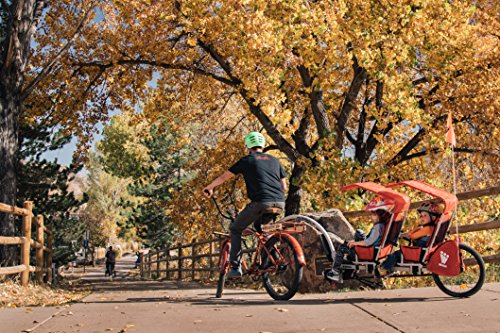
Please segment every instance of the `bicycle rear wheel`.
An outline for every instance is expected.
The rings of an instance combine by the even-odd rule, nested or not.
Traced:
[[[463,263],[463,269],[459,275],[451,277],[441,276],[433,273],[433,278],[437,286],[445,293],[454,297],[470,297],[479,291],[483,284],[485,279],[485,267],[483,259],[475,250],[468,246],[461,243],[459,246],[460,256]]]
[[[287,238],[274,236],[266,242],[266,247],[272,257],[271,259],[267,251],[263,250],[262,259],[262,266],[266,269],[271,269],[274,271],[265,273],[262,277],[264,287],[270,296],[276,300],[288,300],[292,298],[298,290],[303,274],[303,266],[299,263],[297,254],[292,244]]]
[[[230,245],[229,241],[226,241],[223,245],[220,252],[219,257],[218,267],[219,269],[219,277],[217,285],[216,296],[214,297],[218,298],[221,298],[223,291],[227,273],[229,269],[229,261]]]

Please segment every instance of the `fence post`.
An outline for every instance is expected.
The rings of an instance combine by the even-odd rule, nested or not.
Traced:
[[[48,278],[48,282],[51,283],[53,282],[52,262],[53,260],[53,232],[52,227],[48,227],[48,232],[49,230],[47,242],[48,251],[47,256]]]
[[[161,254],[160,249],[157,249],[156,264],[156,279],[160,279],[160,264]]]
[[[142,252],[139,252],[139,261],[140,261],[139,263],[140,275],[142,279],[144,276],[144,256]]]
[[[152,275],[151,272],[151,266],[152,256],[151,252],[148,252],[148,267],[147,271],[148,275],[148,277],[150,280]]]
[[[195,254],[196,256],[195,248],[195,244],[197,241],[198,240],[194,239],[192,247],[191,248],[191,258],[192,256],[191,265],[191,281],[194,281],[195,279],[195,267],[196,261]]]
[[[24,201],[24,207],[27,211],[27,215],[24,215],[22,219],[22,234],[24,238],[24,241],[21,247],[21,263],[27,268],[21,274],[21,286],[27,286],[29,282],[30,264],[30,251],[31,233],[32,213],[32,209],[33,203],[30,201]]]
[[[178,280],[181,281],[182,279],[182,244],[179,244],[178,247]]]
[[[209,243],[209,255],[210,253],[209,260],[209,279],[211,279],[213,275],[213,257],[214,243],[213,241]]]
[[[44,269],[44,220],[42,215],[37,215],[36,220],[37,218],[38,226],[36,232],[36,241],[42,246],[36,248],[36,264],[37,270],[35,273],[36,279],[39,284],[43,283]]]
[[[170,250],[168,247],[165,251],[165,263],[166,261],[165,276],[168,281],[169,279],[169,258]]]

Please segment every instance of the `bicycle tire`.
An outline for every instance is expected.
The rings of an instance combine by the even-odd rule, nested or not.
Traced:
[[[284,237],[272,236],[266,243],[266,247],[277,262],[276,272],[270,273],[270,272],[262,274],[263,285],[269,295],[276,300],[290,300],[296,293],[298,291],[303,274],[303,266],[299,263],[297,254],[290,240]],[[265,250],[262,255],[263,259],[263,263],[262,267],[270,268],[274,265]],[[280,253],[275,255],[272,253],[276,253],[276,250]],[[280,281],[284,286],[279,286]]]
[[[219,257],[218,267],[219,269],[219,276],[217,284],[217,288],[215,297],[217,298],[221,298],[222,296],[223,291],[228,270],[229,266],[229,260],[230,244],[229,242],[225,242],[222,247]]]
[[[485,272],[485,265],[483,260],[479,253],[469,246],[464,244],[460,243],[459,248],[461,260],[466,259],[473,260],[473,264],[465,266],[464,270],[459,275],[452,277],[447,277],[434,274],[432,275],[435,282],[439,289],[448,295],[461,298],[470,297],[479,291],[484,283],[486,273]],[[467,268],[473,267],[478,266],[478,268],[471,269],[467,272]],[[478,275],[473,277],[472,274]],[[455,288],[451,287],[455,285]]]

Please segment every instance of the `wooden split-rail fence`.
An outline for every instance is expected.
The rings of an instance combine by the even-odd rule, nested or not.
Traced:
[[[149,251],[147,254],[140,254],[140,276],[146,278],[163,278],[175,280],[182,280],[186,279],[195,280],[201,280],[213,277],[218,270],[217,265],[219,255],[221,238],[218,237],[201,241],[197,241],[187,244],[181,244],[162,250]],[[459,234],[500,228],[500,219],[487,222],[459,226],[458,230]],[[457,198],[461,201],[487,196],[491,196],[500,194],[500,186],[496,186],[491,188],[457,194]],[[483,256],[484,263],[500,263],[500,253],[492,255]],[[369,212],[362,211],[342,212],[346,218],[360,217],[369,214]],[[415,209],[420,206],[424,202],[437,200],[436,199],[412,203],[409,209]],[[243,252],[251,253],[255,249],[248,249]],[[455,230],[449,230],[453,233]]]
[[[22,286],[28,286],[31,271],[35,273],[35,278],[38,283],[42,283],[46,274],[47,281],[51,283],[53,278],[52,273],[53,241],[53,232],[50,227],[44,226],[44,219],[42,215],[38,215],[34,217],[32,212],[33,204],[31,201],[25,201],[22,208],[0,203],[0,212],[22,217],[22,236],[18,237],[0,235],[0,245],[20,245],[21,262],[18,266],[0,267],[0,276],[16,274],[20,273],[21,277],[20,281]],[[30,253],[32,246],[35,250],[35,266],[30,265]],[[32,228],[33,224],[36,228],[35,239],[32,239]]]

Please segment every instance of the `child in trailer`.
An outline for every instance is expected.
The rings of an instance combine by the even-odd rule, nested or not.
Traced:
[[[420,215],[420,224],[410,232],[402,234],[402,238],[409,238],[412,244],[419,247],[426,247],[428,241],[433,231],[435,224],[442,212],[441,207],[435,203],[425,203],[417,209]],[[389,276],[394,273],[394,266],[401,261],[402,252],[399,250],[391,254],[380,266],[379,270],[380,276],[385,277]]]
[[[365,210],[372,212],[371,217],[374,224],[367,237],[361,230],[356,231],[354,238],[355,239],[343,244],[337,249],[334,263],[332,269],[323,271],[325,279],[331,282],[342,282],[341,274],[342,275],[340,267],[345,258],[352,261],[355,257],[355,246],[375,246],[379,245],[383,237],[384,230],[386,225],[391,219],[391,213],[394,208],[394,204],[390,201],[377,196],[368,204]]]

